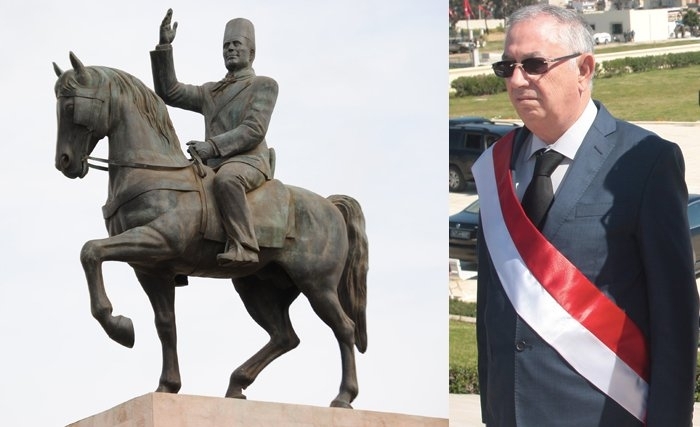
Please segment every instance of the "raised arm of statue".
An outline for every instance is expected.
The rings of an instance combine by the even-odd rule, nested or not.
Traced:
[[[171,27],[172,12],[173,13],[172,9],[168,9],[164,18],[160,26],[159,40],[159,44],[171,44],[175,37],[178,24],[176,21]]]

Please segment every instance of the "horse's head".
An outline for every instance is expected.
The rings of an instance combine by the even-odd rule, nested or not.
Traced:
[[[56,168],[69,178],[84,177],[88,171],[87,158],[94,148],[99,140],[106,136],[109,126],[110,90],[108,81],[92,67],[85,67],[77,57],[71,52],[70,59],[73,69],[63,72],[54,62],[54,69],[59,78],[55,86],[55,91],[57,99],[57,142],[55,162]]]

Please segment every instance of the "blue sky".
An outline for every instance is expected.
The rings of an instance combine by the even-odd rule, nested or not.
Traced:
[[[149,53],[158,42],[158,28],[167,8],[172,7],[179,26],[174,45],[178,80],[195,84],[217,80],[226,74],[220,51],[225,22],[234,17],[247,17],[256,25],[256,73],[276,78],[281,90],[266,140],[277,151],[277,179],[324,195],[349,194],[361,202],[366,216],[370,250],[368,297],[369,351],[357,357],[360,393],[353,406],[359,409],[448,417],[447,244],[445,224],[448,194],[446,186],[447,105],[446,7],[429,1],[280,2],[192,2],[182,1],[126,2],[14,2],[0,7],[2,103],[0,107],[0,133],[4,138],[4,166],[0,169],[2,218],[0,225],[0,334],[3,350],[0,354],[0,425],[65,425],[156,389],[161,357],[150,305],[128,265],[104,263],[105,284],[116,313],[132,317],[136,331],[136,347],[127,350],[109,339],[91,315],[78,252],[86,240],[107,237],[100,209],[106,198],[107,174],[93,169],[83,180],[68,180],[54,168],[56,121],[52,60],[69,69],[68,51],[74,51],[86,65],[104,65],[130,72],[152,88]],[[177,289],[176,305],[183,394],[223,396],[231,371],[263,345],[268,336],[250,319],[229,280],[191,279],[189,287]],[[337,391],[340,377],[340,357],[333,334],[312,312],[305,298],[300,298],[292,305],[292,320],[302,341],[299,347],[271,364],[247,391],[248,399],[327,406]],[[171,117],[182,143],[203,137],[203,119],[194,113],[171,109]],[[106,157],[107,138],[99,144],[94,154]]]

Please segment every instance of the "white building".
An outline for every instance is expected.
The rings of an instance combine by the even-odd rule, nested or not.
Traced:
[[[584,14],[584,18],[594,30],[594,32],[607,32],[620,41],[624,40],[623,34],[627,32],[634,31],[634,42],[649,42],[667,40],[669,37],[669,9],[625,9],[623,10],[611,10],[604,12]]]
[[[666,40],[673,36],[673,31],[677,20],[681,19],[680,8],[667,8],[665,9],[635,9],[609,10],[604,12],[588,13],[584,15],[584,19],[591,25],[595,32],[609,32],[616,40],[623,41],[623,33],[634,31],[634,42],[650,42]]]

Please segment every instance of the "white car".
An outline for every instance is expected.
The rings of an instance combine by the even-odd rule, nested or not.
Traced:
[[[606,44],[612,41],[612,38],[610,34],[606,32],[600,32],[602,33],[597,33],[593,34],[593,38],[596,44]]]

